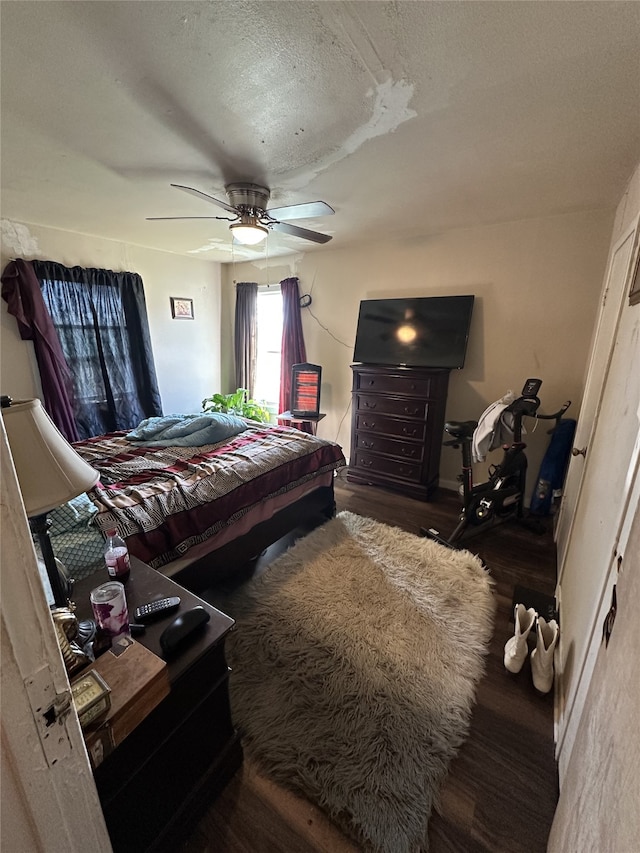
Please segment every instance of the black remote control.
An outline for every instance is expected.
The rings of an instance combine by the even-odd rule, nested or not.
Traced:
[[[143,623],[152,621],[163,617],[171,613],[177,609],[181,600],[179,597],[170,597],[146,603],[136,608],[134,615],[136,621]]]

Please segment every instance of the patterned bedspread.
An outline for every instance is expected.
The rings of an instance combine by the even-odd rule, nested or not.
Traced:
[[[345,465],[345,459],[339,445],[288,427],[259,425],[249,421],[245,431],[226,441],[200,447],[142,447],[127,440],[125,430],[75,443],[74,447],[82,457],[100,472],[100,483],[88,494],[99,509],[95,521],[103,532],[114,526],[125,539],[131,553],[157,569],[185,554],[191,546],[204,541],[243,516],[262,501],[283,494],[321,474]]]

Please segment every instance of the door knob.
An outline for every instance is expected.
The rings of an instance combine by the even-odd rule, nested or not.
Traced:
[[[580,455],[586,458],[586,453],[587,449],[585,445],[582,449],[572,448],[572,455],[575,457],[580,456]]]

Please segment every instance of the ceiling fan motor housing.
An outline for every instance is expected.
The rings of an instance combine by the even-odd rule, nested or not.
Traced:
[[[230,205],[249,212],[258,211],[262,213],[266,211],[267,206],[270,196],[270,192],[267,188],[251,183],[233,183],[226,185],[225,189]]]

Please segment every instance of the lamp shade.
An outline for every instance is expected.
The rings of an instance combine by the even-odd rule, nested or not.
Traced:
[[[23,500],[28,517],[35,517],[56,508],[93,487],[99,479],[99,473],[76,452],[54,425],[38,399],[15,403],[1,410]]]

